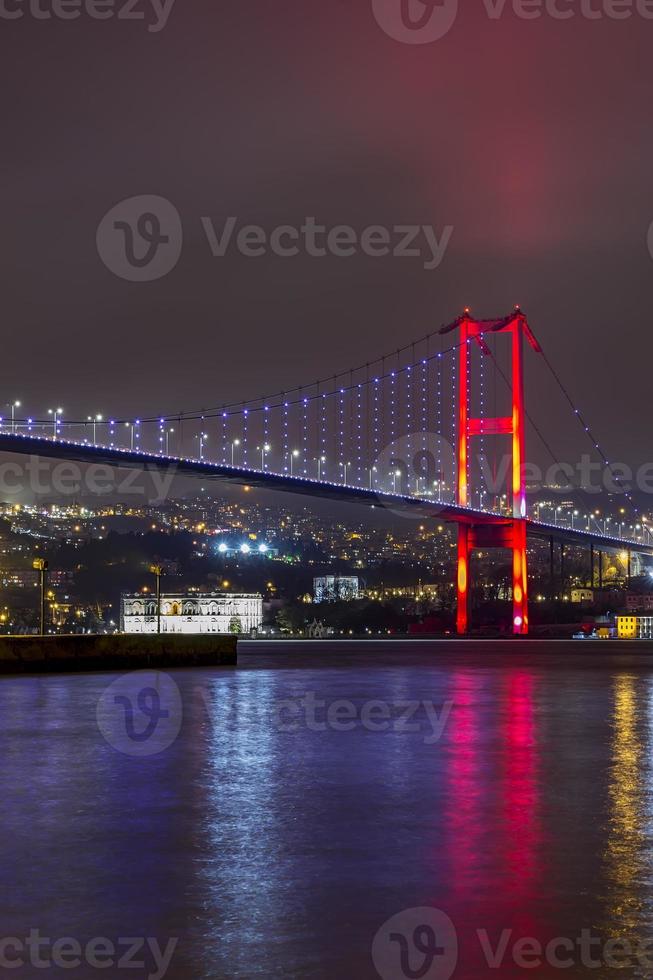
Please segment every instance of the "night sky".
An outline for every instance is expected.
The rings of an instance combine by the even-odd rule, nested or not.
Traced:
[[[307,383],[395,349],[456,316],[466,304],[481,316],[503,314],[520,302],[539,338],[603,439],[609,457],[636,463],[650,458],[650,383],[653,355],[649,310],[653,305],[653,263],[646,240],[652,220],[653,19],[586,19],[572,2],[575,18],[522,20],[509,7],[493,21],[482,2],[464,2],[448,35],[430,44],[405,44],[387,35],[374,17],[371,0],[177,0],[162,31],[147,31],[157,15],[140,0],[146,20],[47,19],[0,19],[3,102],[0,248],[2,253],[3,401],[20,398],[36,416],[56,402],[78,418],[92,412],[141,415],[187,411]],[[231,216],[260,226],[300,225],[308,215],[329,226],[418,224],[454,230],[441,265],[428,271],[417,258],[242,256],[233,247],[223,259],[212,257],[200,219],[209,216],[218,228]],[[156,282],[127,282],[102,263],[96,245],[97,225],[114,204],[137,195],[159,195],[172,202],[183,219],[183,248],[177,267]],[[573,452],[583,441],[564,429],[565,413],[541,365],[531,361],[529,407],[561,452]],[[414,13],[425,12],[421,0],[412,0]]]

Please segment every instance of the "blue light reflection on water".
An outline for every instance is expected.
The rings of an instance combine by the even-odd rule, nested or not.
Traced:
[[[179,738],[161,754],[138,759],[123,755],[104,740],[96,726],[96,702],[115,675],[4,678],[0,681],[2,934],[25,935],[30,927],[60,937],[180,936],[169,978],[291,977],[362,978],[377,976],[370,957],[371,941],[382,922],[405,908],[431,904],[446,911],[458,929],[461,950],[457,978],[498,975],[482,961],[476,931],[486,928],[495,941],[505,928],[544,940],[592,928],[613,936],[653,936],[651,727],[653,715],[653,657],[515,656],[513,649],[487,654],[437,653],[422,644],[358,648],[247,646],[237,670],[183,670],[172,674],[182,693],[184,716]],[[351,731],[313,730],[301,721],[293,731],[279,731],[274,719],[280,702],[295,703],[309,691],[325,702],[352,701],[357,719],[368,701],[454,703],[441,741],[428,745],[429,720],[421,711],[418,732],[370,731],[357,721]],[[500,976],[523,976],[524,970],[505,962]],[[580,966],[563,971],[569,977],[588,973]]]

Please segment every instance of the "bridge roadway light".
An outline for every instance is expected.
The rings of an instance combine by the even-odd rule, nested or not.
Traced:
[[[21,401],[15,400],[11,405],[12,432],[14,435],[16,430],[15,421],[15,408],[19,408],[21,405]]]
[[[240,446],[241,442],[240,439],[233,439],[231,447],[231,463],[232,467],[235,465],[234,458],[235,447]]]
[[[290,454],[290,476],[293,477],[293,464],[294,460],[298,458],[300,454],[299,450],[295,449]]]
[[[265,454],[270,452],[271,447],[267,442],[260,447],[261,455],[261,470],[263,471],[265,468]]]
[[[96,445],[96,424],[103,421],[103,417],[102,414],[97,414],[94,416],[88,416],[86,421],[92,423],[93,431],[93,444]]]
[[[47,413],[53,416],[53,439],[57,439],[56,438],[58,431],[58,425],[59,417],[63,414],[63,410],[61,407],[56,409],[49,409]]]
[[[197,437],[199,441],[199,456],[201,462],[203,458],[204,445],[205,441],[208,441],[208,434],[204,432],[200,432],[200,433]],[[166,453],[167,455],[167,448]]]
[[[139,423],[124,422],[125,426],[130,430],[130,450],[133,451],[134,449],[134,425]]]
[[[372,466],[369,470],[369,489],[371,490],[373,487],[373,474],[377,472],[377,468],[376,466]]]

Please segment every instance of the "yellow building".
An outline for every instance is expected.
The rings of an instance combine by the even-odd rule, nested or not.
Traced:
[[[653,639],[653,617],[647,616],[624,615],[617,617],[617,638],[649,639]]]

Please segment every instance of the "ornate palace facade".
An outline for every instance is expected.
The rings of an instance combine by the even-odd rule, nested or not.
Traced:
[[[257,594],[208,593],[188,595],[161,594],[161,633],[249,633],[262,625],[262,596]],[[121,630],[126,633],[152,633],[157,631],[157,612],[155,595],[122,595],[121,610]]]

